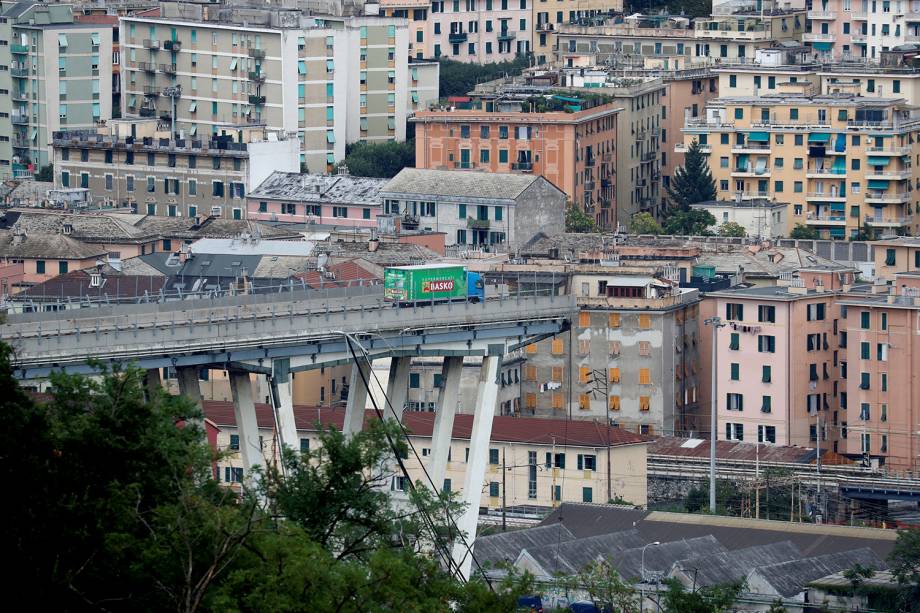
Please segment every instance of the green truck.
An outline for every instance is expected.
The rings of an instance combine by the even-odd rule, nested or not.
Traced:
[[[386,268],[384,272],[384,298],[397,304],[412,303],[428,303],[446,301],[465,301],[478,302],[484,298],[484,287],[482,278],[479,273],[468,271],[463,265],[441,264],[394,267]]]

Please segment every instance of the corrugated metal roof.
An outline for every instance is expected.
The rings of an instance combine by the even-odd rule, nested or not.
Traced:
[[[756,568],[748,574],[749,578],[757,577],[773,588],[779,595],[789,598],[802,593],[808,583],[847,569],[857,564],[877,570],[883,570],[887,566],[869,547],[855,550],[835,553],[779,563]]]

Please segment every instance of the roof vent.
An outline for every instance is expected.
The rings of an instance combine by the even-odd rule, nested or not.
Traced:
[[[62,229],[63,234],[67,235],[71,235],[73,231],[73,227],[71,223],[64,223]]]

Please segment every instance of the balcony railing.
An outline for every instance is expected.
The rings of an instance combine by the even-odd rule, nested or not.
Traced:
[[[160,41],[153,39],[143,39],[143,47],[152,50],[158,50],[160,47]]]
[[[810,178],[812,175],[816,175],[821,178],[830,176],[837,177],[846,177],[846,168],[810,168],[806,170],[806,176]]]
[[[529,172],[533,171],[533,166],[532,162],[516,162],[512,164],[512,170],[516,171]]]
[[[163,42],[163,48],[170,51],[177,52],[181,50],[182,45],[181,41],[175,40],[168,40]]]
[[[754,199],[769,198],[769,192],[765,191],[746,191],[744,192],[736,192],[733,194],[735,198],[739,197],[742,199],[748,199],[746,200]]]
[[[906,217],[894,217],[874,216],[866,215],[864,219],[866,224],[878,226],[897,227],[906,225],[910,223],[910,218]]]
[[[889,193],[874,191],[866,191],[865,198],[867,202],[872,201],[886,203],[901,203],[909,201],[910,197],[910,193],[906,192],[900,193]]]
[[[758,176],[766,176],[770,174],[771,170],[769,166],[766,166],[759,168],[752,166],[747,166],[745,167],[736,167],[731,170],[732,174],[742,174]]]
[[[249,100],[249,104],[254,105],[261,105],[265,104],[266,100],[266,96],[256,95],[249,95],[248,100]]]
[[[144,88],[144,96],[149,97],[156,97],[160,96],[162,91],[159,87],[155,86],[145,85]]]
[[[803,42],[835,42],[835,35],[828,33],[815,33],[803,33]]]
[[[807,18],[814,20],[832,20],[836,19],[837,13],[833,11],[809,10],[807,13]]]
[[[911,178],[912,174],[912,171],[908,169],[900,169],[894,170],[882,169],[878,170],[869,168],[866,172],[867,179],[894,180],[902,180]]]
[[[10,47],[11,53],[18,54],[25,54],[29,52],[29,46],[20,44],[11,44]]]
[[[266,57],[266,53],[264,49],[250,48],[248,52],[249,57],[256,59],[263,59]]]
[[[159,64],[160,71],[161,71],[167,74],[175,74],[177,69],[177,64]]]
[[[852,33],[851,36],[851,42],[855,44],[867,44],[867,35],[862,33]]]
[[[755,151],[769,152],[771,149],[771,144],[758,142],[756,143],[749,142],[744,144],[732,144],[732,152]]]
[[[147,118],[151,117],[155,117],[157,112],[155,108],[139,108],[139,116]]]
[[[504,30],[499,32],[497,40],[503,42],[514,40],[516,38],[516,34],[513,32]]]
[[[467,220],[467,224],[468,228],[475,229],[488,229],[490,226],[490,220],[486,219],[478,219],[469,217]]]
[[[448,35],[448,39],[451,44],[457,44],[461,43],[466,42],[468,38],[468,34],[464,32],[457,32],[455,33],[451,33]]]
[[[836,199],[846,200],[847,196],[838,192],[808,192],[805,197],[809,199],[832,200],[838,200]]]
[[[867,147],[866,149],[867,153],[883,154],[890,155],[909,155],[913,149],[909,146],[902,147],[888,146],[883,146],[881,147]]]
[[[29,68],[11,68],[10,71],[11,76],[19,78],[28,77],[29,75]]]
[[[675,153],[686,153],[689,149],[689,145],[685,143],[677,143],[674,148]],[[712,152],[712,146],[708,144],[700,144],[699,148],[701,152],[707,154]]]
[[[156,72],[156,64],[152,62],[138,62],[138,68],[143,71],[148,72]]]
[[[27,115],[14,113],[10,115],[11,123],[17,125],[26,125],[29,123],[29,119]]]
[[[249,80],[255,81],[261,83],[265,81],[266,75],[260,71],[249,71],[248,76]]]
[[[806,221],[806,225],[846,225],[846,216],[844,212],[836,213],[810,213],[807,214]]]

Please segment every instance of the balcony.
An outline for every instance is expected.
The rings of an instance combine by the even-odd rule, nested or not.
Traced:
[[[152,62],[138,62],[138,68],[143,71],[152,73],[156,73],[156,64]]]
[[[910,198],[910,193],[906,192],[900,193],[892,193],[872,191],[866,191],[865,198],[866,203],[872,203],[885,204],[892,203],[896,204],[909,202]]]
[[[905,226],[910,223],[910,218],[906,217],[894,217],[874,216],[866,215],[864,219],[865,223],[868,225],[876,227],[897,228]]]
[[[156,86],[155,86],[146,85],[144,88],[144,97],[160,97],[162,89]]]
[[[549,32],[554,31],[554,24],[548,22],[544,23],[537,23],[537,32]]]
[[[834,213],[816,213],[808,212],[806,219],[806,225],[811,226],[835,226],[839,227],[846,226],[846,216],[844,212]]]
[[[249,57],[260,60],[265,59],[266,53],[264,49],[250,48],[248,52]]]
[[[847,195],[842,195],[838,192],[808,192],[806,195],[806,200],[813,200],[822,202],[831,201],[847,202]]]
[[[596,162],[596,158],[592,157],[588,158],[585,158],[584,163],[585,167],[594,167]]]
[[[765,191],[746,191],[744,192],[734,192],[732,197],[739,198],[743,200],[748,200],[769,198],[770,196],[769,192]]]
[[[143,47],[147,49],[154,50],[160,50],[160,41],[153,39],[143,39]]]
[[[249,95],[248,100],[249,100],[249,104],[254,105],[261,105],[265,104],[266,100],[266,96],[256,95]]]
[[[28,45],[16,44],[11,44],[10,47],[11,53],[16,54],[26,54],[30,51]]]
[[[516,33],[506,30],[504,30],[499,32],[497,39],[500,42],[506,42],[514,40],[516,37]]]
[[[652,162],[656,160],[658,156],[655,152],[645,152],[640,155],[640,162],[645,163]]]
[[[850,12],[850,18],[855,21],[866,21],[868,16],[866,11],[858,10]]]
[[[413,216],[408,214],[403,216],[401,223],[403,228],[412,230],[418,228],[420,221],[418,216]]]
[[[26,102],[29,100],[28,93],[23,91],[16,91],[14,90],[11,95],[13,101],[20,102]]]
[[[829,42],[833,43],[835,40],[835,35],[833,34],[815,33],[803,33],[803,42]]]
[[[867,44],[867,35],[862,33],[852,33],[851,36],[851,42],[854,44]]]
[[[182,44],[181,41],[175,40],[168,40],[163,42],[163,48],[173,52],[177,52],[181,51]]]
[[[172,75],[176,74],[176,70],[177,68],[176,64],[160,64],[159,67],[160,71],[167,74],[172,74]]]
[[[266,75],[260,71],[249,71],[248,76],[249,80],[260,83],[263,83],[266,79]]]
[[[12,113],[10,116],[12,124],[17,125],[29,125],[29,120],[28,116],[24,114]]]
[[[872,168],[866,170],[867,179],[870,180],[874,179],[885,180],[901,180],[910,179],[912,175],[912,171],[909,169],[891,169],[891,170],[883,168],[879,170],[871,169]]]
[[[685,143],[676,143],[674,149],[674,153],[686,153],[689,149],[689,145]],[[699,147],[700,151],[705,154],[710,154],[712,151],[712,146],[708,144],[700,144]]]
[[[533,168],[533,162],[516,162],[512,164],[512,170],[522,172],[532,172]]]
[[[473,229],[488,229],[490,226],[490,220],[486,219],[478,219],[469,217],[467,220],[467,227]]]
[[[12,77],[20,78],[24,78],[29,76],[29,72],[28,68],[11,68],[10,73]]]
[[[753,166],[747,166],[745,167],[737,167],[732,169],[731,174],[732,177],[746,178],[759,177],[769,178],[771,174],[771,169],[768,167],[757,168]]]
[[[837,16],[837,13],[833,11],[809,10],[807,13],[807,18],[813,20],[835,20]]]
[[[911,146],[897,147],[893,145],[886,145],[881,147],[866,147],[866,153],[874,155],[910,155],[912,151]]]
[[[734,154],[755,153],[768,154],[771,150],[771,145],[768,143],[761,143],[759,142],[755,143],[749,142],[745,144],[733,144],[730,152]]]
[[[846,168],[809,168],[806,172],[806,178],[815,178],[819,179],[834,178],[840,178],[842,179],[846,177]]]
[[[457,44],[466,42],[468,38],[468,34],[464,32],[459,32],[453,33],[454,32],[448,34],[448,41],[452,44]]]
[[[19,136],[12,138],[12,147],[20,149],[28,149],[32,147],[32,143],[26,138]]]
[[[155,108],[145,108],[143,107],[139,109],[139,117],[146,118],[155,117],[157,112]]]

